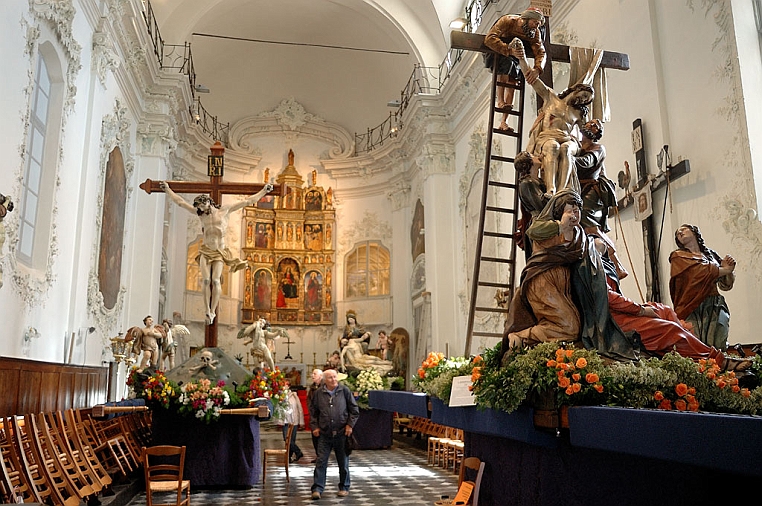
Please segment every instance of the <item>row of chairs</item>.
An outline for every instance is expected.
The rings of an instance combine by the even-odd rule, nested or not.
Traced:
[[[150,423],[145,422],[145,415],[136,413],[104,421],[94,419],[79,410],[70,410],[12,416],[0,419],[0,494],[5,503],[23,501],[68,506],[78,505],[82,502],[98,503],[98,495],[110,495],[113,481],[119,473],[125,477],[140,467],[142,447],[149,441],[141,441],[140,437],[150,437]]]
[[[462,429],[455,428],[436,423],[427,418],[414,416],[409,417],[395,414],[395,422],[401,434],[405,429],[409,434],[416,433],[427,438],[427,463],[437,465],[457,473],[463,458],[463,452],[464,446]]]

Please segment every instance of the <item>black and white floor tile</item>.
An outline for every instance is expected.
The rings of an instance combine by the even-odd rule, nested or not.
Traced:
[[[311,501],[311,489],[314,465],[309,462],[315,457],[308,432],[299,432],[298,443],[305,456],[298,462],[289,466],[290,483],[286,482],[284,469],[280,466],[268,467],[267,483],[263,486],[261,482],[249,489],[243,490],[192,490],[191,501],[192,506],[262,505],[271,506],[290,505],[398,505],[405,506],[432,505],[443,496],[453,497],[457,489],[458,476],[451,471],[428,465],[425,448],[408,437],[395,435],[394,444],[389,450],[357,450],[350,457],[351,488],[349,497],[338,497],[338,469],[334,461],[329,462],[326,488],[320,500]],[[262,448],[282,448],[282,436],[278,430],[262,431]],[[128,506],[146,505],[145,493],[141,493],[134,497]],[[161,495],[154,499],[164,499]]]

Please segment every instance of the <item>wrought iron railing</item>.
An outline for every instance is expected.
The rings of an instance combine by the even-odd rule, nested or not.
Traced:
[[[221,123],[216,116],[210,115],[196,95],[196,76],[190,43],[187,42],[181,45],[174,45],[166,44],[162,38],[149,0],[142,0],[143,8],[143,14],[149,37],[152,42],[159,65],[162,70],[175,70],[187,76],[192,96],[192,104],[189,109],[189,113],[195,122],[201,126],[203,132],[227,146],[229,138],[229,123]]]
[[[438,94],[452,74],[453,70],[463,57],[463,50],[451,48],[438,67],[427,67],[416,65],[406,85],[400,95],[399,104],[394,112],[390,113],[389,117],[379,125],[373,128],[368,128],[367,132],[362,134],[355,134],[355,153],[359,154],[370,151],[383,145],[384,142],[396,136],[403,127],[402,116],[413,96],[422,93]],[[465,30],[473,33],[480,26],[484,8],[495,0],[470,0],[465,9]]]
[[[438,67],[415,66],[411,75],[400,94],[399,105],[381,124],[361,134],[355,134],[355,149],[357,154],[367,152],[381,146],[387,140],[397,136],[402,127],[402,115],[414,95],[424,93],[439,94],[462,57],[464,50],[450,49]],[[189,111],[194,121],[201,126],[202,130],[216,140],[220,140],[224,145],[228,146],[229,123],[221,123],[216,116],[210,115],[196,95],[196,77],[190,44],[170,45],[164,43],[149,0],[142,0],[144,20],[161,69],[175,69],[185,74],[188,78],[193,100]],[[475,32],[481,22],[484,9],[495,0],[470,0],[465,9],[466,31]]]

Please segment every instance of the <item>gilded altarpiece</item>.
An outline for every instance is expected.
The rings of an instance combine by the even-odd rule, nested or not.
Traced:
[[[289,188],[288,194],[284,197],[266,195],[256,206],[244,208],[242,249],[248,264],[244,273],[244,299],[242,309],[242,323],[249,323],[262,316],[275,325],[334,325],[334,315],[332,301],[332,277],[335,259],[334,241],[335,233],[335,212],[332,202],[331,189],[325,190],[316,184],[316,170],[311,173],[311,184],[305,186],[304,180],[295,167],[293,151],[289,151],[289,163],[277,177],[276,182]]]

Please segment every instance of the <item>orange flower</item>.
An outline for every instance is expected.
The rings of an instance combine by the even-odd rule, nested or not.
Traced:
[[[425,377],[425,373],[424,369],[420,368],[419,367],[418,374],[420,379],[424,379]]]
[[[658,401],[660,401],[664,400],[664,396],[662,392],[660,391],[656,391],[654,394],[654,399]]]
[[[570,349],[566,349],[568,350],[565,350],[565,354],[567,358],[572,358],[574,350]]]
[[[577,382],[580,381],[581,377],[581,374],[579,373],[576,373],[572,374],[572,379]]]
[[[691,395],[695,395],[696,393],[696,388],[694,387],[689,387],[688,392]]]
[[[721,389],[724,389],[725,386],[727,386],[727,384],[725,380],[721,378],[716,382],[717,386]]]
[[[597,383],[599,380],[599,376],[595,373],[587,373],[585,377],[586,381],[589,383]]]
[[[481,368],[479,367],[474,367],[472,371],[471,379],[472,383],[475,382],[480,379],[481,375]]]
[[[737,393],[741,390],[739,386],[737,385],[733,385],[732,387],[732,391],[735,393]]]
[[[557,358],[562,360],[564,358],[565,350],[558,348],[555,353]]]
[[[675,392],[676,392],[678,396],[682,397],[685,396],[688,391],[688,389],[687,385],[683,383],[679,383],[675,388]]]
[[[750,397],[751,393],[751,391],[747,388],[742,388],[741,390],[741,394],[745,397],[747,398]]]
[[[569,379],[565,377],[561,378],[559,378],[558,383],[559,387],[564,388],[568,387],[570,384],[571,383]]]
[[[597,384],[593,387],[598,393],[602,393],[604,389],[603,385],[601,384]]]
[[[577,368],[581,369],[587,366],[588,365],[587,360],[583,357],[579,357],[581,358],[578,358],[575,364]]]
[[[483,358],[479,355],[478,355],[474,357],[473,362],[475,364],[481,363],[483,360]]]
[[[671,402],[667,399],[663,399],[657,408],[667,410],[671,410],[672,408]]]
[[[675,401],[675,408],[679,411],[686,411],[687,407],[687,403],[682,399],[679,399]]]
[[[557,363],[555,360],[551,359],[547,361],[546,366],[550,368],[555,368],[557,364]]]
[[[572,395],[574,392],[572,387],[571,385],[566,388],[565,393],[568,395]]]
[[[694,412],[700,411],[699,410],[699,403],[697,402],[689,402],[688,405],[688,410]]]
[[[565,377],[565,372],[562,370],[558,370],[557,372],[557,376],[559,379]]]
[[[581,389],[581,384],[579,383],[575,383],[571,385],[572,388],[575,393],[579,392]]]

